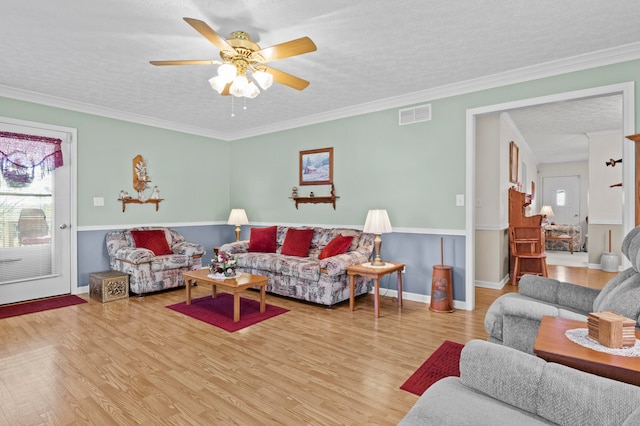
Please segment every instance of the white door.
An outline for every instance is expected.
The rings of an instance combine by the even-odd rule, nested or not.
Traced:
[[[0,131],[40,137],[60,139],[64,165],[48,173],[37,167],[30,169],[20,168],[19,171],[28,170],[27,178],[14,179],[18,174],[11,175],[12,159],[18,158],[22,154],[20,149],[5,153],[0,176],[0,304],[4,304],[70,293],[72,280],[71,269],[71,175],[71,146],[73,134],[44,125],[40,126],[35,123],[31,126],[12,120],[0,119]]]
[[[580,176],[560,176],[556,177],[543,177],[543,188],[542,206],[546,205],[551,206],[554,214],[551,221],[557,224],[570,225],[576,225],[580,224]]]

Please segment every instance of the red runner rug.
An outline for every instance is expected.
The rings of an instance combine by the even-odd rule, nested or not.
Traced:
[[[451,376],[460,376],[459,365],[460,355],[464,345],[447,340],[412,374],[400,388],[404,390],[419,396],[434,383],[443,378]]]
[[[265,313],[260,313],[260,302],[240,297],[240,319],[237,323],[233,321],[233,295],[228,293],[219,293],[215,299],[209,296],[193,299],[190,305],[186,305],[185,302],[167,306],[168,308],[204,322],[218,327],[230,332],[233,332],[281,314],[287,312],[287,309],[267,304]]]
[[[60,296],[8,305],[0,306],[0,319],[48,310],[80,304],[87,303],[86,300],[74,295],[63,295],[65,296]]]

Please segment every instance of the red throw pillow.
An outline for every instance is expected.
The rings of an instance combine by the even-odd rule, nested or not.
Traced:
[[[354,236],[343,236],[339,234],[326,245],[322,250],[318,257],[321,260],[325,258],[345,253],[350,246],[353,240]]]
[[[130,232],[137,248],[145,248],[153,251],[156,256],[171,254],[173,254],[168,244],[164,230],[137,230],[139,231],[132,230]]]
[[[250,233],[250,239],[248,248],[249,252],[257,252],[276,253],[276,242],[277,226],[271,226],[273,227],[259,228],[251,228]]]
[[[281,254],[302,257],[307,257],[313,236],[315,230],[311,229],[292,229],[287,230],[284,242],[282,247]]]

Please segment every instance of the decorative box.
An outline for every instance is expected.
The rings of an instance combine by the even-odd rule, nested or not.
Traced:
[[[611,311],[602,311],[604,312],[592,313],[589,314],[587,323],[588,327],[588,336],[602,345],[611,348],[617,348],[630,347],[635,345],[635,321],[631,319],[622,316]]]
[[[118,271],[104,271],[89,274],[89,283],[90,297],[103,303],[115,300],[126,298],[129,296],[129,275]]]

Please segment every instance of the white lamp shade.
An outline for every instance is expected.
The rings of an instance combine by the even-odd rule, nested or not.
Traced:
[[[237,74],[237,70],[235,66],[231,64],[227,63],[221,65],[218,69],[218,74],[221,78],[221,79],[227,83],[231,82]]]
[[[266,91],[272,85],[273,81],[273,77],[271,74],[264,71],[256,71],[253,73],[253,77],[261,88]]]
[[[255,98],[260,92],[260,91],[253,81],[250,81],[248,85],[245,87],[245,91],[244,96],[248,98]]]
[[[209,81],[213,89],[217,91],[220,95],[228,83],[224,81],[224,79],[219,76],[218,76],[211,78]]]
[[[240,97],[244,96],[248,82],[247,77],[239,75],[234,78],[231,86],[230,87],[230,92],[233,96]]]
[[[246,213],[244,209],[232,209],[229,216],[228,220],[228,224],[231,225],[244,225],[249,223],[248,220]]]
[[[391,224],[386,210],[382,209],[376,209],[372,210],[369,210],[367,216],[364,227],[363,232],[368,233],[377,234],[388,233],[392,232]]]
[[[548,217],[553,217],[554,215],[554,213],[551,207],[552,206],[545,205],[547,206],[543,206],[539,214]]]

